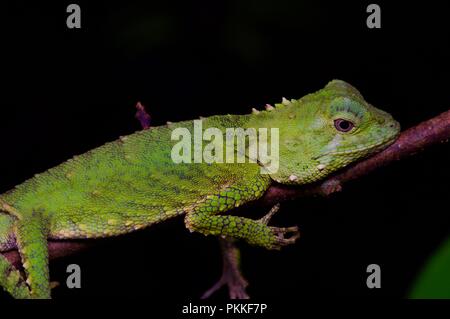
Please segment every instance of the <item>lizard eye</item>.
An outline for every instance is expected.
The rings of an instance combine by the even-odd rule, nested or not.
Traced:
[[[337,119],[335,120],[334,121],[334,125],[337,130],[343,132],[349,132],[354,126],[355,125],[351,122],[347,120],[343,119]]]

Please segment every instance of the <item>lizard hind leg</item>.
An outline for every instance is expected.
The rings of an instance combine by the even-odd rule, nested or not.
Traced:
[[[27,277],[26,281],[30,289],[31,295],[32,298],[45,299],[50,298],[50,288],[48,262],[48,245],[47,241],[48,227],[47,220],[40,214],[34,213],[31,215],[17,220],[15,224],[15,232],[17,245],[22,259],[22,264],[25,270]]]
[[[29,289],[25,281],[21,276],[20,272],[16,269],[14,267],[4,256],[0,254],[0,286],[8,293],[14,298],[19,299],[27,299],[31,298],[31,294]]]
[[[50,289],[48,263],[48,248],[47,239],[49,222],[41,213],[33,212],[25,214],[8,205],[3,203],[2,207],[6,213],[15,217],[14,221],[13,230],[16,240],[16,244],[22,260],[22,264],[26,274],[26,286],[22,281],[20,274],[2,255],[0,261],[0,285],[15,298],[40,298],[38,299],[50,298]],[[25,286],[28,292],[25,292]]]

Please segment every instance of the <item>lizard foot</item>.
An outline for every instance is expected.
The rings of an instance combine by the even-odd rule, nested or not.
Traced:
[[[228,286],[229,295],[230,299],[249,299],[249,296],[246,291],[248,283],[241,273],[239,265],[239,252],[233,241],[230,239],[220,239],[223,256],[223,268],[222,275],[218,282],[215,284],[203,294],[201,298],[204,299],[208,298],[219,289],[225,286]]]
[[[297,226],[292,226],[294,227],[270,227],[271,230],[275,237],[271,249],[279,250],[284,246],[291,245],[289,244],[294,244],[299,237],[300,239],[300,234],[299,230]]]
[[[205,299],[209,298],[212,294],[224,286],[228,286],[229,295],[230,299],[249,299],[249,296],[246,291],[246,287],[248,286],[248,283],[239,272],[234,272],[230,270],[224,270],[222,276],[219,281],[215,284],[203,294],[201,298]]]
[[[272,245],[271,249],[279,250],[281,247],[289,245],[294,243],[300,236],[299,230],[297,226],[287,227],[283,228],[277,227],[269,227],[272,232],[274,236],[274,241]],[[268,213],[259,220],[260,223],[267,225],[274,214],[278,212],[280,208],[280,203],[276,203],[271,209]],[[286,238],[287,235],[291,235]]]

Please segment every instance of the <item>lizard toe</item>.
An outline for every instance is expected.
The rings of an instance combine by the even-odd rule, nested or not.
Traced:
[[[300,232],[297,226],[294,226],[290,227],[270,227],[272,232],[274,235],[274,242],[272,248],[278,250],[285,246],[290,245],[295,243],[298,238],[300,238]]]

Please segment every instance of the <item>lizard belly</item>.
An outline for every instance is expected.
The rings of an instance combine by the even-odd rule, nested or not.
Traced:
[[[163,221],[167,219],[184,213],[184,210],[174,211],[166,211],[162,208],[149,208],[148,211],[135,210],[119,211],[85,211],[73,213],[57,214],[51,218],[49,238],[54,239],[98,238],[115,236],[132,232]]]

